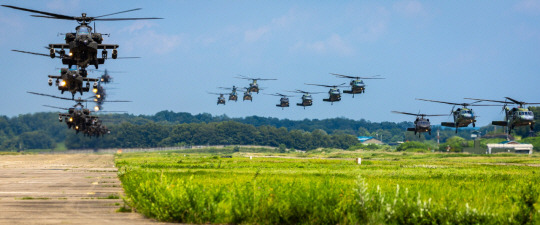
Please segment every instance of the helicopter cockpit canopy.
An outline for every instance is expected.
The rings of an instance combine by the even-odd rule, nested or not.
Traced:
[[[78,27],[76,35],[77,37],[82,36],[86,36],[90,35],[91,29],[90,27],[85,26],[82,26]]]
[[[419,122],[418,120],[418,125],[421,126],[425,127],[429,126],[429,122],[424,120],[420,120]]]
[[[335,94],[336,95],[340,94],[340,93],[339,89],[337,89],[333,88],[335,89],[330,89],[329,93],[331,94]]]

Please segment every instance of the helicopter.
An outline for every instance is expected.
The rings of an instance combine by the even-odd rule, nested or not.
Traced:
[[[441,103],[446,104],[453,105],[450,114],[453,115],[454,122],[442,122],[440,126],[451,127],[455,127],[455,133],[457,133],[459,127],[466,127],[472,123],[472,126],[475,127],[476,117],[474,111],[467,106],[500,106],[498,105],[493,105],[475,104],[481,101],[477,101],[472,103],[457,103],[440,101],[423,99],[415,99],[418,100],[432,102]],[[454,111],[454,107],[461,105],[462,107]]]
[[[331,73],[329,73],[340,78],[345,78],[354,79],[350,81],[351,90],[344,90],[343,93],[352,94],[354,99],[355,94],[365,93],[365,89],[366,85],[364,83],[362,79],[386,79],[378,77],[381,75],[377,75],[372,77],[367,77],[351,76],[339,74]]]
[[[90,89],[90,82],[94,81],[93,88],[97,88],[97,81],[100,79],[94,78],[88,78],[80,75],[86,73],[79,70],[71,70],[67,68],[60,68],[60,76],[48,75],[49,79],[48,80],[49,87],[53,85],[53,79],[56,79],[55,84],[61,92],[62,94],[66,91],[72,92],[72,100],[74,100],[74,96],[78,91],[82,96],[83,92],[88,92]],[[86,82],[86,86],[83,86],[83,82]]]
[[[113,21],[136,20],[159,19],[163,19],[154,17],[146,18],[101,18],[108,16],[139,10],[142,8],[139,8],[112,13],[94,17],[87,17],[87,13],[82,13],[81,17],[69,16],[47,12],[7,5],[2,5],[2,6],[18,10],[41,14],[43,15],[30,15],[36,17],[52,19],[71,20],[75,20],[80,25],[75,28],[76,32],[74,33],[65,33],[65,44],[49,44],[48,48],[50,51],[49,56],[55,59],[57,52],[63,64],[68,65],[70,69],[73,65],[77,65],[82,68],[85,68],[89,65],[94,65],[97,70],[99,64],[103,64],[106,59],[108,54],[107,49],[112,49],[112,53],[111,57],[114,59],[118,59],[118,49],[119,45],[115,44],[102,44],[103,39],[102,35],[109,35],[95,32],[92,31],[92,27],[88,24],[94,20],[94,29],[95,27],[95,21]],[[46,54],[37,53],[15,50],[12,51],[40,55],[48,56]],[[98,49],[102,49],[101,58],[97,56]],[[70,50],[66,55],[66,49]],[[132,57],[123,57],[126,58],[134,58]]]
[[[84,135],[90,137],[94,136],[98,137],[103,136],[106,134],[110,133],[110,131],[106,126],[102,124],[102,121],[95,117],[83,132]]]
[[[259,87],[257,83],[258,80],[278,80],[276,79],[269,79],[257,78],[253,78],[241,75],[235,78],[241,79],[252,80],[252,83],[249,84],[249,88],[248,91],[251,92],[256,92],[258,94],[261,89]]]
[[[416,120],[414,121],[415,127],[413,128],[407,128],[407,131],[414,131],[415,136],[418,132],[420,138],[420,133],[424,132],[428,132],[429,135],[431,135],[431,127],[429,119],[423,117],[434,116],[446,116],[444,115],[438,114],[432,115],[424,114],[416,113],[418,114],[404,112],[396,111],[392,111],[392,113],[396,113],[400,114],[411,115],[416,116]]]
[[[110,73],[124,73],[120,71],[109,71],[106,69],[104,70],[92,70],[95,71],[103,73],[99,78],[99,82],[105,84],[111,83],[113,80],[112,75],[111,77]]]
[[[534,131],[534,124],[535,124],[533,112],[526,108],[523,108],[524,105],[539,105],[540,103],[530,103],[519,101],[509,97],[504,97],[511,102],[506,101],[492,100],[481,99],[469,98],[464,98],[467,99],[481,101],[486,101],[500,103],[504,103],[503,109],[501,109],[505,111],[505,121],[492,121],[492,125],[500,126],[504,126],[508,127],[508,134],[510,134],[512,130],[516,127],[523,126],[529,126],[531,132]],[[508,103],[519,105],[518,108],[514,107],[511,109],[507,107]]]
[[[252,101],[252,94],[249,87],[245,87],[244,86],[245,90],[240,90],[240,92],[243,92],[243,101],[250,100],[248,101]]]
[[[68,126],[68,129],[72,129],[76,130],[77,135],[80,131],[84,131],[93,123],[91,122],[95,119],[99,117],[91,115],[91,111],[83,106],[82,103],[84,102],[86,103],[91,101],[79,98],[75,100],[77,104],[70,108],[66,108],[47,105],[43,105],[50,108],[62,109],[63,110],[68,110],[68,113],[59,113],[59,122],[65,121]],[[51,95],[33,92],[27,92],[27,93],[49,97],[65,100],[72,100],[72,99]],[[109,102],[128,102],[126,101],[106,101]]]
[[[324,101],[331,102],[332,106],[334,101],[335,102],[342,100],[341,99],[341,94],[340,89],[337,88],[340,87],[346,87],[342,85],[346,84],[344,83],[337,85],[328,85],[316,84],[312,84],[304,83],[307,85],[320,86],[324,87],[328,87],[330,88],[329,92],[328,90],[329,98],[325,99],[322,100]]]
[[[235,101],[235,103],[238,99],[237,91],[237,87],[233,85],[233,87],[232,88],[222,87],[218,87],[221,89],[227,90],[231,90],[231,93],[229,93],[229,97],[228,100],[231,101]]]
[[[218,95],[219,95],[217,103],[217,105],[221,104],[225,105],[225,98],[223,93],[218,93],[208,92],[209,94]]]
[[[310,92],[299,90],[298,89],[294,91],[290,91],[288,92],[299,93],[303,94],[301,98],[302,101],[303,102],[295,104],[298,106],[303,106],[304,110],[306,106],[312,106],[313,101],[312,98],[311,94],[315,94],[322,93],[324,92]]]
[[[280,107],[282,108],[283,111],[284,107],[289,107],[289,98],[287,97],[294,97],[292,96],[286,95],[278,93],[274,93],[276,94],[267,94],[269,95],[282,97],[280,99],[280,103],[275,106]]]

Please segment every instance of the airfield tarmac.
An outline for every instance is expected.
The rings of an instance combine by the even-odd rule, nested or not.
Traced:
[[[146,218],[136,213],[124,213],[116,212],[123,204],[122,199],[115,198],[124,194],[117,176],[117,170],[114,166],[114,155],[78,154],[64,154],[62,155],[0,155],[0,224],[159,224],[154,221]]]

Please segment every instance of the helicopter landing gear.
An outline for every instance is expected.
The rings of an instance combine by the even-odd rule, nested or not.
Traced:
[[[534,125],[532,123],[530,126],[530,131],[534,131]]]
[[[430,136],[431,134],[431,130],[427,133],[429,133]]]
[[[473,121],[473,127],[475,127],[475,123]]]
[[[454,127],[456,128],[455,131],[456,135],[458,131],[458,126]]]
[[[74,100],[74,97],[75,93],[72,93],[72,100]]]

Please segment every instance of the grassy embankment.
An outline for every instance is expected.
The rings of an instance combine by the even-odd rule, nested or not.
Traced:
[[[539,201],[540,159],[539,155],[527,156],[505,155],[479,156],[464,154],[434,154],[346,152],[307,154],[280,154],[296,158],[278,158],[254,157],[251,161],[247,155],[262,156],[279,155],[263,153],[234,153],[233,158],[223,158],[210,154],[178,152],[174,153],[139,153],[116,155],[116,163],[126,195],[125,201],[140,213],[159,220],[192,223],[207,223],[308,224],[378,224],[382,223],[417,224],[507,224],[540,223]],[[354,160],[306,158],[311,157],[363,157],[362,165],[356,164]]]

